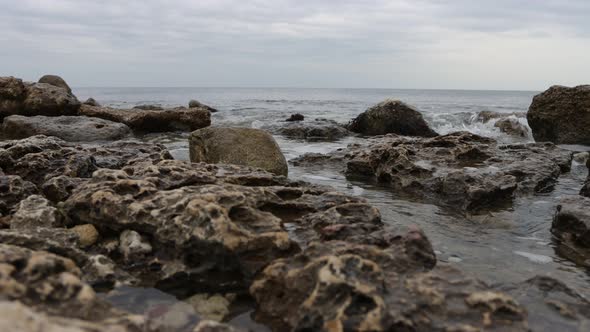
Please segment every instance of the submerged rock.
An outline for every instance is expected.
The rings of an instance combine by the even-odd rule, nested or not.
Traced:
[[[15,115],[5,118],[2,127],[2,133],[6,139],[20,139],[32,136],[39,135],[54,136],[67,141],[99,141],[118,140],[130,135],[131,131],[125,124],[110,121],[97,118],[93,118],[84,116],[61,116],[57,117],[37,116],[28,117]]]
[[[536,141],[549,141],[559,144],[583,144],[590,145],[590,85],[583,85],[571,88],[562,86],[553,86],[539,95],[535,96],[527,114],[528,123],[532,130],[533,135]]]
[[[286,160],[281,151],[279,146],[271,135],[263,130],[248,128],[214,127],[216,128],[207,128],[198,130],[192,133],[189,139],[190,160],[194,162],[203,162],[217,164],[229,164],[247,166],[262,169],[278,175],[288,176],[288,166]]]
[[[290,122],[292,122],[303,121],[305,119],[304,115],[303,115],[299,113],[295,113],[297,114],[293,114],[288,118],[284,121]]]
[[[347,126],[350,131],[370,136],[381,135],[392,133],[407,136],[412,136],[433,137],[438,135],[428,125],[419,111],[412,107],[398,100],[394,100],[388,99],[370,108],[355,119]]]
[[[201,108],[185,108],[181,107],[172,109],[152,110],[133,109],[133,110],[116,109],[105,107],[96,107],[83,104],[79,111],[79,115],[101,118],[106,120],[123,123],[135,131],[142,132],[190,131],[206,127],[211,124],[210,113],[207,109]]]
[[[304,121],[266,127],[263,129],[268,130],[274,134],[296,139],[303,139],[316,141],[323,140],[336,140],[350,135],[351,133],[343,126],[334,121],[325,119],[316,119],[312,121]]]
[[[320,244],[316,242],[296,256],[276,261],[261,273],[249,290],[258,303],[257,320],[267,323],[276,331],[444,331],[458,330],[467,331],[489,330],[508,331],[526,331],[526,311],[511,296],[493,291],[480,282],[464,275],[451,267],[443,266],[427,272],[432,266],[424,266],[418,261],[402,257],[405,252],[337,241]],[[407,263],[400,266],[399,258]]]
[[[386,184],[400,192],[452,206],[471,212],[483,211],[501,207],[510,206],[515,195],[551,191],[561,173],[569,171],[571,164],[572,153],[558,148],[552,144],[522,144],[502,145],[491,139],[464,132],[459,132],[433,138],[411,138],[389,135],[369,140],[364,144],[350,145],[347,149],[326,155],[305,155],[293,161],[298,165],[306,167],[332,167],[351,176],[366,178]]]
[[[72,94],[72,91],[68,84],[60,77],[56,75],[45,75],[39,79],[38,83],[45,83],[58,87],[65,89],[68,93]]]

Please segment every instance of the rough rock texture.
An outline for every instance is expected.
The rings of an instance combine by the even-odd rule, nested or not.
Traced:
[[[304,115],[303,115],[299,113],[295,113],[297,114],[293,114],[288,118],[285,120],[288,122],[292,122],[303,121],[305,119]]]
[[[75,115],[81,104],[76,97],[63,88],[44,83],[25,83],[21,80],[13,77],[0,77],[0,119],[10,115],[23,115],[27,116],[42,115],[50,116],[69,115]]]
[[[206,128],[198,130],[192,133],[189,139],[190,160],[194,162],[203,162],[217,164],[230,164],[247,166],[262,169],[278,175],[288,175],[288,166],[286,160],[274,138],[268,133],[262,130],[249,128],[240,128],[216,127],[214,128]]]
[[[78,236],[79,245],[83,248],[91,246],[96,243],[99,237],[99,234],[97,230],[93,225],[90,224],[78,225],[69,229]]]
[[[72,91],[68,84],[60,77],[56,75],[45,75],[39,79],[38,83],[44,83],[48,84],[65,89],[68,93],[72,94]]]
[[[492,291],[482,283],[467,277],[453,268],[444,265],[426,273],[431,266],[424,266],[421,261],[406,256],[395,247],[388,250],[366,245],[355,245],[344,242],[315,243],[296,256],[276,261],[261,273],[250,289],[258,304],[257,319],[270,325],[277,331],[481,331],[526,331],[526,312],[513,298],[505,294]]]
[[[289,138],[313,140],[336,140],[350,135],[351,133],[343,126],[334,121],[325,119],[316,119],[313,121],[308,121],[296,120],[300,122],[289,123],[278,126],[273,126],[265,127],[264,129],[268,130],[274,134],[281,135]]]
[[[24,180],[19,176],[4,175],[0,171],[0,217],[13,213],[15,208],[19,203],[22,200],[31,195],[38,193],[38,189],[33,183]]]
[[[521,283],[501,286],[499,290],[507,293],[514,297],[516,301],[527,308],[528,316],[529,326],[532,331],[566,331],[579,332],[588,330],[590,326],[590,302],[575,291],[556,279],[544,276],[538,276]]]
[[[78,187],[63,205],[63,210],[72,224],[93,224],[105,239],[96,245],[105,248],[102,252],[146,284],[183,296],[206,292],[244,290],[257,272],[273,260],[290,255],[314,239],[334,238],[383,245],[406,241],[403,236],[383,231],[379,213],[360,198],[354,198],[309,185],[288,182],[285,178],[247,168],[225,165],[195,164],[171,160],[147,167],[143,165],[125,167],[121,170],[97,170],[90,181]],[[142,238],[133,248],[147,248],[148,241],[152,250],[141,250],[130,260],[126,260],[117,243],[109,252],[108,233],[120,238],[125,231],[133,231]],[[414,251],[432,264],[434,260],[428,241],[420,246],[428,249]],[[291,240],[283,225],[288,223],[296,234],[295,241]]]
[[[203,108],[208,110],[212,113],[218,112],[218,110],[214,108],[207,105],[203,104],[196,100],[190,100],[188,106],[190,108]]]
[[[585,183],[582,189],[581,190],[580,195],[590,198],[590,160],[589,158],[586,162],[586,164],[589,170],[588,178]]]
[[[590,266],[590,198],[579,196],[567,196],[562,199],[557,207],[552,224],[551,231],[560,241],[562,245],[560,249],[561,253],[568,258],[582,265]]]
[[[39,227],[60,227],[60,221],[56,208],[50,205],[49,201],[43,197],[38,195],[31,195],[20,202],[16,209],[15,213],[10,220],[10,225],[11,229],[25,229]]]
[[[110,121],[102,119],[83,116],[61,116],[57,117],[37,116],[28,117],[16,115],[5,118],[2,127],[2,135],[8,139],[20,139],[32,136],[39,135],[54,136],[67,141],[100,141],[119,140],[129,135],[132,131],[124,124]]]
[[[529,136],[529,128],[519,122],[517,118],[513,117],[506,118],[499,119],[494,125],[494,126],[498,128],[503,132],[511,136],[520,137],[524,138]]]
[[[164,108],[160,105],[147,104],[143,105],[138,105],[133,107],[133,109],[145,110],[147,111],[160,110],[164,110]]]
[[[193,331],[194,332],[245,332],[244,330],[225,324],[213,321],[206,321],[208,320],[200,322]]]
[[[128,110],[103,107],[96,107],[83,104],[79,111],[79,115],[101,118],[107,120],[123,123],[135,131],[142,132],[190,131],[206,127],[211,124],[210,112],[206,109],[202,108],[180,108],[157,110],[142,110],[138,109]]]
[[[562,86],[553,86],[539,95],[535,96],[527,114],[528,123],[532,130],[533,135],[536,141],[549,141],[559,144],[583,144],[590,145],[590,85],[583,85],[571,88]]]
[[[387,134],[392,133],[407,136],[412,136],[433,137],[438,135],[428,125],[419,111],[412,107],[398,100],[394,100],[388,99],[370,108],[355,119],[347,126],[350,131],[370,136]]]
[[[522,144],[502,145],[491,139],[464,132],[459,132],[433,138],[410,138],[390,135],[373,139],[362,145],[351,145],[347,149],[327,155],[305,155],[293,161],[296,165],[312,167],[335,167],[350,176],[362,177],[387,184],[399,192],[457,207],[466,211],[475,212],[501,207],[510,206],[515,195],[551,191],[561,173],[570,170],[572,154],[549,143],[543,144]]]

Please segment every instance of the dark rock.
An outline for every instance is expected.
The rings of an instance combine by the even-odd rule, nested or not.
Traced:
[[[74,178],[66,176],[60,175],[62,176],[53,177],[48,180],[42,184],[41,189],[45,197],[51,201],[55,203],[59,202],[64,201],[69,197],[74,189],[87,180],[82,178]]]
[[[551,231],[559,240],[561,245],[557,250],[565,257],[586,266],[590,266],[590,198],[579,196],[567,196],[561,199],[560,203],[557,207],[552,224]]]
[[[590,145],[590,85],[583,85],[572,88],[561,86],[553,86],[539,95],[535,96],[527,114],[528,123],[532,130],[533,135],[536,141],[549,141],[559,144],[583,144]]]
[[[45,75],[39,79],[38,83],[44,83],[48,84],[65,89],[68,93],[72,94],[72,91],[68,84],[61,77],[54,75]]]
[[[22,80],[17,78],[11,77],[0,77],[0,119],[8,115],[17,114],[21,113],[23,109],[24,105],[24,101],[26,97],[26,91],[25,86]]]
[[[160,110],[164,110],[164,108],[162,106],[158,105],[147,104],[145,105],[138,105],[133,107],[133,109],[144,110],[149,111]]]
[[[460,325],[462,331],[494,330],[503,331],[526,331],[526,311],[512,298],[505,294],[493,291],[480,282],[464,275],[451,267],[443,266],[427,272],[432,266],[425,266],[419,261],[415,261],[399,248],[382,249],[372,246],[351,244],[346,242],[335,241],[324,243],[315,243],[296,256],[276,261],[264,270],[249,289],[258,304],[256,319],[269,325],[276,331],[445,331],[458,330]]]
[[[190,100],[188,105],[190,109],[191,108],[198,108],[205,109],[212,113],[218,112],[218,110],[214,108],[207,105],[203,104],[196,100]]]
[[[85,105],[100,107],[101,106],[100,103],[99,103],[93,98],[89,98],[84,102],[82,103]]]
[[[305,118],[304,115],[303,115],[299,113],[295,113],[297,114],[293,114],[287,119],[286,120],[287,122],[291,122],[304,121]]]
[[[281,135],[289,138],[313,140],[336,140],[342,138],[351,134],[345,127],[332,120],[320,119],[315,119],[314,121],[306,122],[300,122],[284,124],[279,126],[272,126],[265,128],[274,134]]]
[[[81,104],[80,103],[75,96],[69,93],[65,89],[44,83],[35,83],[31,85],[26,85],[26,98],[24,101],[23,111],[17,115],[33,116],[38,115],[54,116],[67,115],[76,115]]]
[[[132,131],[124,124],[101,119],[82,116],[61,116],[57,117],[37,116],[28,117],[16,115],[5,118],[2,127],[2,132],[5,138],[12,139],[19,139],[37,135],[55,136],[67,141],[100,141],[117,140],[128,136]]]
[[[306,167],[332,167],[351,176],[365,178],[387,184],[399,192],[457,207],[470,212],[477,212],[502,207],[510,206],[515,195],[551,191],[560,174],[570,170],[572,153],[558,148],[551,143],[541,144],[522,144],[502,145],[491,139],[464,132],[460,132],[432,138],[410,138],[390,135],[369,140],[363,144],[350,145],[347,149],[322,156],[314,155],[301,157],[293,161],[298,165]]]
[[[116,122],[124,123],[134,131],[143,132],[189,131],[196,130],[211,125],[210,112],[201,108],[180,108],[157,110],[141,110],[137,109],[131,110],[116,109],[104,107],[95,107],[83,104],[79,111],[79,115],[83,115],[91,117],[96,117]]]
[[[500,129],[500,131],[512,136],[525,138],[529,136],[529,128],[519,122],[517,118],[513,118],[509,117],[510,118],[503,118],[497,121],[494,125],[495,127]]]
[[[580,193],[580,195],[590,198],[590,160],[589,158],[586,162],[586,164],[589,170],[588,178],[585,183]]]
[[[381,135],[392,133],[407,136],[412,136],[433,137],[438,135],[428,125],[419,111],[412,107],[398,100],[390,100],[390,99],[370,108],[355,119],[347,126],[350,131],[370,136]]]
[[[20,201],[30,196],[38,193],[38,189],[33,183],[24,180],[19,176],[0,174],[0,217],[13,213]]]
[[[206,128],[198,130],[192,133],[189,139],[190,160],[194,162],[203,162],[217,164],[232,164],[260,168],[275,174],[287,176],[288,172],[288,166],[286,160],[274,138],[268,133],[262,130],[249,128],[240,128],[216,127],[214,128]]]

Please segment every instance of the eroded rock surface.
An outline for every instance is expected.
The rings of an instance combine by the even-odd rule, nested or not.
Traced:
[[[127,110],[104,107],[99,107],[87,105],[82,105],[79,111],[79,115],[101,118],[107,120],[122,123],[126,125],[135,131],[142,132],[190,131],[196,130],[202,128],[207,127],[211,124],[210,111],[204,108],[185,108],[181,107],[172,109],[150,109],[146,110],[140,109]]]
[[[549,143],[543,144],[519,144],[505,145],[499,144],[494,140],[466,132],[459,132],[433,138],[412,138],[390,135],[368,140],[366,144],[350,145],[347,149],[327,155],[312,154],[303,156],[293,161],[296,165],[310,167],[333,167],[351,176],[366,178],[386,184],[403,193],[461,208],[466,211],[475,212],[510,205],[515,195],[551,191],[561,173],[570,171],[572,154]]]
[[[312,121],[294,120],[289,123],[276,126],[272,126],[265,128],[274,134],[281,135],[289,138],[313,140],[336,140],[350,135],[351,133],[343,126],[334,121],[325,119],[316,119]]]
[[[77,142],[84,141],[102,141],[119,140],[131,134],[131,130],[124,124],[101,119],[82,116],[61,116],[57,117],[37,116],[26,117],[24,116],[15,115],[5,118],[2,127],[2,133],[6,139],[20,139],[38,135],[54,136],[67,141]]]
[[[212,113],[218,112],[218,110],[210,106],[204,104],[194,99],[189,101],[188,106],[190,108],[203,108],[208,110]]]
[[[590,198],[579,196],[567,196],[562,199],[557,207],[552,224],[551,231],[561,242],[562,246],[562,254],[572,260],[582,265],[590,266]]]
[[[427,271],[431,267],[409,258],[402,259],[406,264],[400,265],[398,261],[403,254],[396,250],[379,249],[373,246],[359,245],[336,241],[324,243],[314,243],[301,253],[293,257],[276,261],[262,272],[250,289],[251,293],[258,302],[257,319],[271,325],[275,331],[475,331],[483,330],[498,331],[526,331],[526,311],[512,298],[505,294],[493,291],[480,282],[464,275],[451,267],[443,266]]]
[[[390,133],[408,136],[412,136],[433,137],[438,135],[428,125],[419,111],[412,107],[398,100],[388,99],[370,108],[355,119],[347,126],[350,131],[370,136],[390,134]]]
[[[583,144],[590,145],[590,85],[584,85],[575,87],[553,86],[539,95],[535,96],[527,114],[528,123],[532,130],[533,135],[536,141],[549,141],[559,144]]]

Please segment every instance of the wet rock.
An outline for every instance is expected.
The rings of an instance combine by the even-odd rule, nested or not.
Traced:
[[[72,91],[68,84],[60,77],[56,75],[45,75],[39,79],[38,83],[44,83],[49,84],[53,86],[58,87],[65,89],[68,93],[72,94]]]
[[[19,202],[31,195],[39,193],[37,187],[32,183],[24,180],[18,176],[5,175],[0,172],[0,217],[13,213],[15,208]]]
[[[160,105],[147,104],[143,105],[138,105],[133,107],[133,109],[143,110],[150,111],[157,110],[161,110],[165,109]]]
[[[557,210],[552,223],[551,231],[561,242],[562,248],[559,248],[564,256],[583,265],[590,266],[590,198],[579,196],[567,196],[562,198],[556,210]]]
[[[427,273],[419,263],[408,269],[405,265],[400,271],[396,259],[399,254],[396,250],[379,249],[373,246],[337,242],[315,243],[296,256],[276,261],[262,272],[249,290],[259,305],[256,314],[257,320],[267,323],[276,331],[290,330],[299,331],[449,331],[453,330],[472,331],[484,330],[526,331],[526,312],[511,296],[491,290],[482,283],[466,276],[449,266],[438,267]]]
[[[279,126],[273,126],[266,128],[274,134],[281,135],[289,138],[313,140],[336,140],[350,135],[351,134],[346,128],[334,121],[323,119],[315,119],[314,121],[290,123]]]
[[[412,138],[390,135],[369,140],[363,144],[350,145],[347,149],[323,156],[311,155],[294,160],[298,165],[311,168],[316,167],[332,167],[351,176],[387,184],[396,191],[430,201],[459,208],[471,212],[478,212],[502,207],[511,206],[514,196],[551,191],[561,173],[570,170],[572,154],[551,144],[522,144],[502,145],[491,139],[464,132],[459,132],[433,138]]]
[[[490,121],[495,119],[499,119],[508,117],[512,117],[512,116],[517,118],[526,117],[526,112],[515,112],[509,113],[490,111],[480,111],[482,112],[478,112],[475,119],[480,122],[486,123]]]
[[[575,291],[567,286],[562,282],[547,276],[538,276],[521,283],[501,286],[500,290],[509,294],[517,301],[527,309],[528,315],[529,326],[532,331],[585,331],[590,325],[590,302]]]
[[[218,110],[214,108],[207,105],[203,104],[196,100],[190,100],[188,106],[190,108],[198,108],[205,109],[212,113],[214,113],[218,111]]]
[[[247,166],[262,169],[278,175],[288,176],[288,166],[286,160],[274,138],[268,133],[262,130],[247,128],[216,127],[214,128],[206,128],[198,130],[192,133],[189,139],[190,160],[194,162],[202,162],[218,164],[230,164]]]
[[[37,116],[28,117],[16,115],[5,118],[2,127],[2,132],[6,139],[20,139],[38,135],[54,136],[62,139],[66,141],[104,141],[121,139],[129,135],[131,131],[126,125],[119,123],[101,119],[82,116],[61,116],[57,117]]]
[[[97,242],[99,235],[98,231],[93,225],[89,224],[83,225],[78,225],[71,228],[70,230],[75,233],[78,237],[79,245],[83,248],[88,247],[93,245]]]
[[[438,135],[428,125],[419,111],[412,107],[398,100],[394,100],[388,99],[370,108],[355,119],[347,126],[350,131],[370,136],[381,135],[392,133],[407,136],[412,136],[433,137]]]
[[[206,294],[198,294],[184,300],[192,306],[197,314],[204,319],[212,320],[219,322],[223,320],[230,312],[229,307],[231,303],[227,298],[219,294],[212,295]]]
[[[504,118],[497,121],[494,126],[500,129],[500,131],[512,136],[526,138],[529,134],[529,128],[519,122],[517,118],[508,117],[510,118]]]
[[[586,162],[586,164],[589,170],[589,173],[588,178],[585,183],[582,189],[581,190],[580,195],[590,198],[590,160],[589,158]]]
[[[135,131],[142,132],[190,131],[206,127],[211,124],[210,113],[208,110],[200,108],[180,108],[156,110],[144,110],[138,109],[128,110],[103,107],[96,107],[83,104],[79,111],[79,115],[101,118],[106,120],[123,123]]]
[[[583,144],[590,145],[590,85],[583,85],[571,88],[562,86],[553,86],[539,95],[535,96],[527,114],[528,123],[532,130],[533,135],[536,141],[549,141],[558,144]]]
[[[130,230],[126,230],[121,233],[120,238],[119,245],[119,249],[121,253],[127,261],[138,259],[142,256],[149,254],[152,250],[152,247],[149,242],[145,239],[138,233],[134,231]]]
[[[61,224],[58,217],[57,209],[50,205],[49,201],[43,197],[38,195],[32,195],[21,201],[17,207],[15,214],[11,217],[10,225],[11,229],[26,229],[40,227],[59,227]]]
[[[292,122],[303,121],[305,119],[304,115],[303,115],[299,113],[295,113],[297,114],[293,114],[288,118],[285,120],[288,122]]]
[[[195,328],[192,332],[245,332],[244,330],[234,327],[230,325],[212,321],[204,320],[206,321],[201,321]]]
[[[81,104],[92,106],[100,107],[102,105],[93,98],[89,98],[84,102]]]

